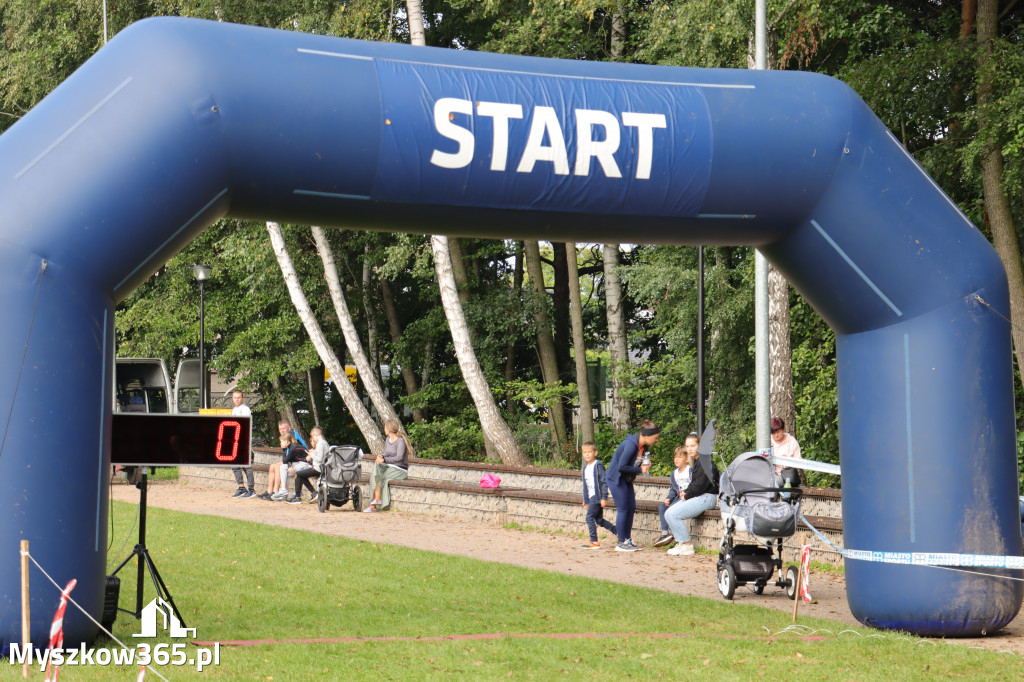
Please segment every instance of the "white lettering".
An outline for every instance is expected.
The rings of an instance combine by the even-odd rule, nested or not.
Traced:
[[[560,175],[569,175],[569,165],[564,136],[555,111],[553,107],[539,106],[535,107],[527,142],[516,172],[529,174],[537,161],[545,161],[552,162],[554,173]],[[550,143],[549,147],[543,144],[546,135]]]
[[[459,147],[457,152],[453,153],[442,152],[435,149],[431,157],[431,163],[444,168],[455,169],[462,168],[469,165],[473,159],[475,143],[473,132],[454,123],[454,113],[472,115],[472,103],[468,100],[453,98],[443,98],[434,103],[434,122],[436,130],[445,137],[458,143]]]
[[[597,110],[575,109],[577,128],[577,150],[574,175],[579,176],[589,176],[591,158],[597,158],[607,178],[622,178],[621,173],[613,157],[620,144],[620,129],[617,118],[611,113]],[[603,142],[594,139],[593,128],[598,125],[604,128],[605,133]]]
[[[615,114],[603,110],[575,109],[576,125],[574,175],[585,177],[590,174],[592,158],[596,160],[607,178],[622,178],[622,173],[615,156],[621,145],[621,128]],[[568,175],[570,171],[568,150],[562,126],[554,107],[538,106],[533,109],[527,140],[515,171],[530,174],[538,161],[550,162],[556,175]],[[449,169],[465,168],[473,162],[476,141],[474,131],[455,123],[456,114],[473,117],[474,103],[469,100],[457,98],[442,98],[435,102],[433,112],[435,129],[439,134],[458,145],[456,151],[449,152],[433,149],[430,164]],[[492,119],[492,132],[490,170],[501,172],[507,171],[510,155],[509,145],[512,121],[524,119],[523,105],[517,104],[480,101],[475,104],[475,114]],[[664,114],[621,112],[622,125],[637,129],[635,179],[650,180],[653,162],[653,130],[667,128],[667,118]],[[598,139],[594,129],[599,126],[603,128],[603,139]]]
[[[477,102],[477,111],[479,115],[493,118],[493,142],[490,169],[494,171],[505,171],[508,156],[509,124],[510,119],[523,119],[523,110],[521,105],[490,102]]]
[[[628,112],[622,112],[622,120],[624,125],[638,128],[638,143],[637,162],[635,179],[649,179],[652,165],[653,149],[653,128],[667,128],[666,116],[662,114],[655,114]]]

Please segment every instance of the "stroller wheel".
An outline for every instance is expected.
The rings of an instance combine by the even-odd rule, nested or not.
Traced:
[[[755,595],[762,595],[764,591],[765,587],[764,585],[758,585],[756,584],[752,586],[752,589]]]
[[[330,509],[330,504],[327,498],[327,489],[325,486],[321,491],[318,500],[317,505],[319,513],[323,513]]]
[[[724,598],[728,600],[732,600],[737,584],[735,573],[731,565],[725,565],[718,570],[718,581],[719,589]]]
[[[788,598],[793,599],[797,599],[798,587],[798,570],[796,566],[790,564],[786,571],[786,593]]]
[[[357,511],[361,511],[361,488],[357,485],[353,485],[351,493],[353,508]]]

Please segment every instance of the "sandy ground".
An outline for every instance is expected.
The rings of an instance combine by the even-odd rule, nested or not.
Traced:
[[[397,511],[374,514],[356,513],[350,505],[321,514],[313,504],[292,505],[255,499],[231,499],[232,491],[183,486],[171,481],[152,482],[147,497],[150,506],[213,515],[375,542],[385,538],[392,544],[551,571],[592,576],[618,582],[722,601],[716,582],[715,555],[699,553],[689,557],[668,556],[663,550],[649,548],[642,552],[626,553],[613,551],[613,540],[602,531],[602,550],[580,549],[583,538],[564,534],[506,529],[501,527]],[[810,590],[816,602],[799,606],[798,623],[806,616],[838,621],[841,625],[858,625],[846,603],[844,577],[834,573],[811,572]],[[987,638],[948,640],[956,643],[1024,654],[1024,617],[1019,616],[1010,626]],[[754,594],[749,587],[739,587],[732,603],[757,605],[792,612],[793,605],[781,588],[767,587],[761,597]],[[133,485],[113,484],[112,499],[138,503],[138,491]]]

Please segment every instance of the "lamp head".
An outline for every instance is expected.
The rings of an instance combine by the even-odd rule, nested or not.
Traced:
[[[209,266],[197,264],[193,266],[193,272],[195,277],[198,281],[203,282],[209,279],[213,269]]]

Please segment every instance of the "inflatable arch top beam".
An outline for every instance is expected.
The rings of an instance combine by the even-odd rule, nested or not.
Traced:
[[[78,577],[77,599],[97,616],[103,603],[115,305],[207,225],[224,216],[374,229],[555,240],[756,245],[837,331],[845,544],[855,550],[1020,555],[1015,430],[1005,274],[992,248],[853,92],[839,81],[808,73],[709,70],[563,61],[370,43],[193,20],[156,18],[127,29],[0,138],[0,284],[8,306],[0,335],[0,405],[10,416],[0,460],[0,547],[0,641],[18,641],[17,538],[30,538],[33,554],[60,580]],[[851,560],[847,565],[848,598],[854,615],[864,623],[932,635],[990,633],[1013,619],[1021,603],[1022,587],[989,576]],[[32,605],[34,642],[46,641],[51,599],[40,589]],[[92,625],[68,611],[67,641],[92,639]]]

